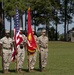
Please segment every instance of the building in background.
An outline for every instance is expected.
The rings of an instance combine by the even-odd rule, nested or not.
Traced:
[[[74,28],[72,28],[72,29],[68,31],[68,40],[72,42],[74,42]]]

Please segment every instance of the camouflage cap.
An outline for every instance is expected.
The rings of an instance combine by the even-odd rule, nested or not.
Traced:
[[[0,43],[1,44],[2,44],[1,40]]]
[[[5,33],[10,33],[10,31],[8,30],[6,30]]]
[[[21,30],[23,30],[21,26],[20,29]]]
[[[32,30],[33,31],[35,31],[33,27]]]
[[[46,32],[46,30],[44,29],[42,29],[42,32]]]

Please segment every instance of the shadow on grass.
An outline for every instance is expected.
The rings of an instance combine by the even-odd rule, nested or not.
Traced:
[[[24,72],[28,72],[29,74],[29,70],[27,69],[23,69]],[[40,69],[34,69],[34,71],[40,72]]]
[[[27,69],[22,69],[23,71],[28,72],[30,71]]]
[[[40,72],[40,69],[33,69],[36,71]]]
[[[14,69],[10,69],[9,72],[12,73],[16,73],[16,70]],[[28,69],[22,69],[24,72],[29,73],[30,73]],[[34,71],[40,72],[40,69],[34,69]],[[0,70],[0,73],[3,73],[3,70]]]
[[[16,72],[16,70],[9,70],[9,72]]]
[[[0,73],[3,73],[3,70],[0,70]]]
[[[14,68],[13,70],[9,70],[9,72],[10,72],[13,73],[11,72],[15,73],[16,71]],[[25,72],[29,72],[28,69],[21,69]]]

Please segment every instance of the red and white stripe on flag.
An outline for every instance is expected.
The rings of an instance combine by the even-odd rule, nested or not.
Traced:
[[[14,29],[14,39],[17,49],[18,47],[23,40],[22,35],[20,33],[20,29],[16,35],[16,29]]]
[[[18,9],[16,9],[16,14],[14,18],[14,41],[16,48],[14,46],[12,53],[12,59],[10,60],[14,61],[15,57],[15,56],[17,53],[18,47],[23,40],[21,33],[20,35],[20,31],[19,28],[20,30],[19,25],[19,16]]]
[[[14,42],[16,46],[16,47],[17,48],[13,47],[12,54],[12,59],[10,60],[14,61],[15,60],[15,56],[17,53],[18,47],[23,40],[21,33],[20,35],[20,30],[16,35],[15,32],[16,30],[14,28]]]

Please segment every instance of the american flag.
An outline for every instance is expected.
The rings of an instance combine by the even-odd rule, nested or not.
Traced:
[[[17,8],[16,10],[16,14],[14,18],[14,41],[16,48],[14,46],[12,56],[12,61],[14,61],[15,57],[15,56],[17,53],[18,47],[23,40],[22,35],[21,36],[20,32],[19,19],[19,13]]]

